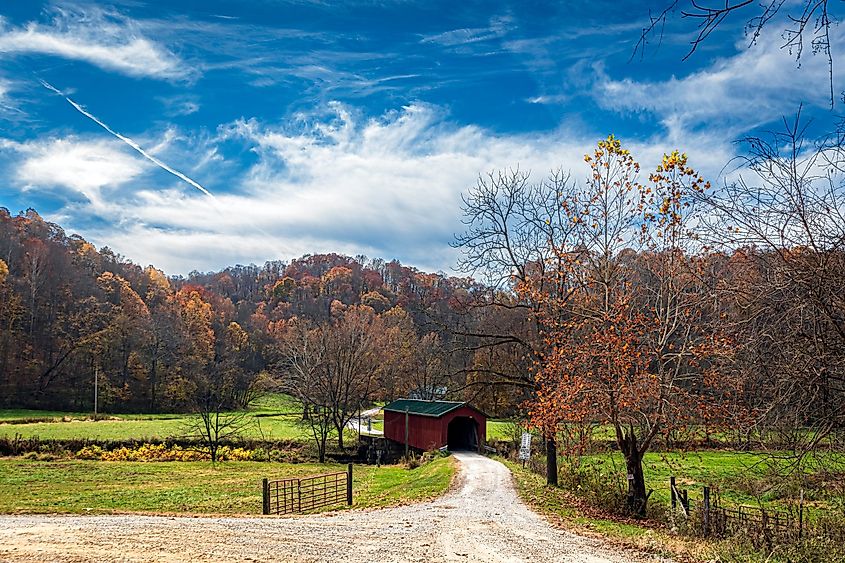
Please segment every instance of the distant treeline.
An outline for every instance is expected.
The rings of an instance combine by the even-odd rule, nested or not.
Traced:
[[[452,329],[466,322],[466,304],[481,287],[471,280],[427,273],[390,261],[334,254],[305,256],[287,263],[275,261],[262,265],[232,266],[219,272],[191,273],[187,278],[169,276],[152,266],[140,267],[106,247],[98,249],[78,235],[67,235],[61,227],[44,220],[34,209],[15,215],[0,207],[0,406],[89,411],[93,406],[93,381],[98,373],[100,411],[189,411],[197,393],[214,381],[227,381],[230,407],[244,406],[260,391],[274,387],[287,362],[280,347],[294,320],[320,326],[353,317],[392,341],[381,344],[378,362],[379,378],[369,398],[389,398],[415,390],[433,390],[447,387],[458,395],[472,376],[473,352],[454,350]],[[476,391],[466,391],[498,412],[512,412],[525,396],[491,389],[482,397]]]

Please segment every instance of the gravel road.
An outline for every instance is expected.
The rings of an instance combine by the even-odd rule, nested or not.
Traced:
[[[548,522],[527,508],[516,495],[509,470],[498,462],[476,454],[457,453],[460,469],[456,486],[444,496],[430,502],[380,510],[350,511],[313,516],[278,518],[199,518],[128,515],[110,516],[0,516],[0,561],[49,561],[78,562],[129,561],[135,562],[168,561],[348,561],[381,563],[415,561],[556,562],[611,563],[657,561],[646,554],[624,551],[596,539],[581,537],[552,527]]]

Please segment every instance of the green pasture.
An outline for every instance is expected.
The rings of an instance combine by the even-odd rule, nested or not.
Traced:
[[[807,505],[825,507],[836,495],[845,495],[845,454],[829,453],[818,459],[805,482],[800,482],[798,475],[789,473],[791,459],[782,452],[742,452],[722,450],[698,450],[700,451],[667,453],[653,452],[645,454],[643,465],[647,489],[653,490],[650,503],[670,503],[670,477],[675,476],[677,489],[687,489],[692,500],[701,501],[704,486],[710,486],[713,493],[725,502],[755,506],[761,503],[768,505],[781,505],[797,502],[801,489]],[[623,487],[626,470],[622,455],[615,452],[580,457],[577,461],[584,468],[616,476]],[[571,458],[561,458],[561,468],[576,461]]]
[[[329,464],[287,464],[252,462],[224,462],[213,465],[208,462],[166,462],[34,461],[18,459],[0,459],[0,513],[110,513],[131,512],[197,514],[256,515],[261,513],[261,480],[265,477],[272,479],[307,476],[346,470],[346,466]],[[407,469],[403,466],[355,466],[353,472],[353,508],[379,507],[423,500],[440,495],[447,489],[455,472],[455,464],[453,458],[438,458],[415,469]]]
[[[148,418],[144,415],[111,415],[98,420],[80,418],[64,415],[65,421],[61,417],[49,422],[33,422],[21,424],[0,423],[0,437],[12,437],[19,435],[24,438],[36,437],[45,440],[89,439],[110,441],[129,440],[161,440],[171,437],[178,437],[186,434],[188,417],[184,415],[157,416]],[[263,431],[265,437],[275,440],[294,439],[308,439],[307,429],[298,424],[299,416],[277,415],[257,416],[250,414],[245,422],[243,437],[260,438]]]
[[[82,413],[12,409],[0,411],[0,437],[11,438],[18,435],[24,438],[38,438],[45,440],[87,439],[109,441],[136,440],[159,440],[186,435],[190,415],[174,413],[138,414],[101,414],[95,421],[90,413]],[[310,440],[309,429],[300,425],[301,408],[297,402],[285,395],[271,395],[258,400],[248,412],[242,433],[245,438],[264,438],[274,440]]]

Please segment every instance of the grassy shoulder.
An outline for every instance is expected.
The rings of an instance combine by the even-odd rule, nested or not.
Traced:
[[[69,461],[41,462],[17,459],[0,459],[0,513],[27,514],[53,513],[125,513],[261,515],[261,478],[273,479],[306,476],[345,470],[345,465],[287,464],[252,462],[226,462],[213,465],[208,462],[131,462]],[[412,470],[399,466],[355,466],[353,470],[353,508],[381,507],[421,501],[438,496],[447,490],[456,471],[453,458],[439,458]]]
[[[662,556],[671,557],[678,561],[701,561],[707,558],[709,550],[705,543],[678,537],[660,526],[652,525],[648,522],[631,519],[623,519],[604,513],[587,505],[576,496],[563,489],[546,485],[545,478],[523,468],[520,464],[500,459],[511,471],[519,495],[528,505],[558,526],[578,534],[598,536],[625,546],[647,551]]]

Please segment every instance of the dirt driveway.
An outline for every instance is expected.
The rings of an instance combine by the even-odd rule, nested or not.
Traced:
[[[454,561],[477,562],[624,562],[657,560],[643,554],[622,551],[595,539],[585,538],[556,529],[525,506],[516,495],[509,471],[502,464],[477,454],[455,453],[461,467],[457,485],[453,491],[435,501],[395,508],[287,518],[176,518],[128,515],[112,516],[0,516],[0,561],[59,561],[82,562],[121,561],[349,561],[378,563],[415,561],[438,562]]]

